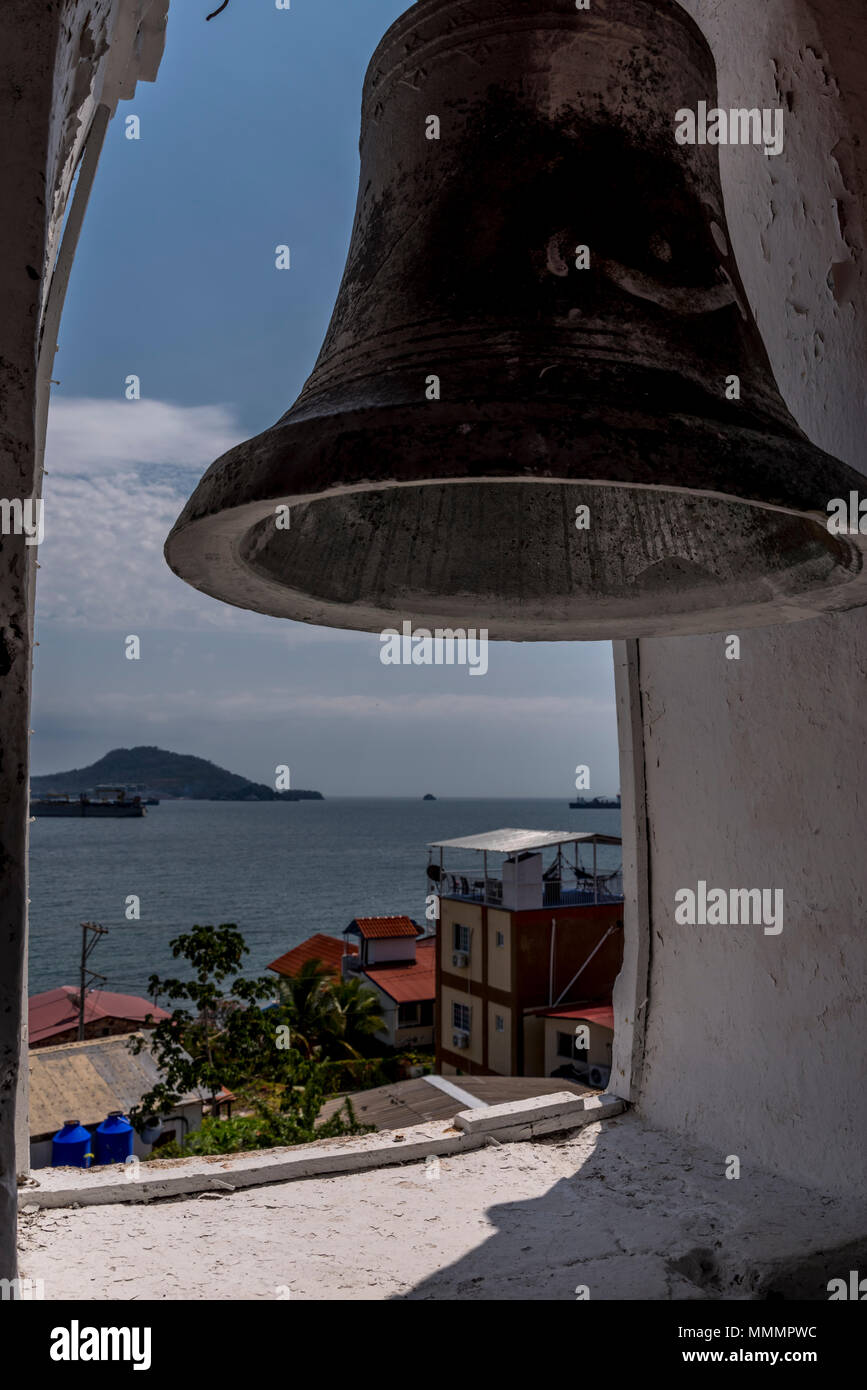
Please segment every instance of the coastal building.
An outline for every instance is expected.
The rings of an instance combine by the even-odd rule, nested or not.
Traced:
[[[539,1077],[550,1074],[546,1066],[546,1008],[611,1005],[612,990],[622,959],[623,895],[620,869],[601,867],[599,847],[621,845],[618,837],[603,834],[504,829],[432,844],[427,876],[439,902],[436,963],[437,1070],[444,1074],[490,1074]],[[481,872],[466,868],[470,853],[481,857]],[[495,858],[502,861],[498,873],[488,872]]]
[[[435,940],[424,936],[421,928],[406,915],[355,918],[344,931],[343,940],[318,932],[269,964],[267,968],[286,978],[293,977],[308,960],[320,960],[332,976],[345,979],[355,978],[377,994],[385,1027],[373,1036],[386,1045],[395,1048],[431,1047],[434,1043]]]
[[[386,1027],[375,1037],[394,1048],[427,1047],[434,1045],[434,1025],[436,982],[435,937],[425,937],[421,928],[407,916],[395,916],[355,918],[343,932],[347,947],[342,964],[343,978],[358,978],[378,994]]]
[[[42,1048],[30,1054],[30,1162],[33,1169],[51,1165],[53,1136],[72,1118],[93,1131],[114,1110],[126,1115],[163,1077],[148,1046],[135,1055],[128,1046],[126,1037],[117,1036]],[[202,1124],[203,1096],[190,1091],[162,1121],[152,1143],[148,1143],[135,1133],[133,1153],[142,1158],[171,1140],[179,1142]]]
[[[545,1060],[544,1075],[549,1078],[556,1077],[581,1080],[592,1087],[607,1088],[611,1074],[614,1033],[614,1008],[610,1006],[569,1008],[559,1007],[542,1011],[539,1016],[544,1019]]]
[[[170,1016],[166,1010],[139,996],[95,989],[84,994],[84,1039],[91,1039],[131,1033],[149,1027]],[[78,989],[67,985],[31,996],[28,1001],[30,1050],[77,1041],[81,995]]]

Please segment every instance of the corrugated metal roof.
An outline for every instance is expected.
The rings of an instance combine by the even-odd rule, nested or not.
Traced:
[[[304,963],[309,960],[318,959],[331,969],[332,973],[340,975],[341,959],[344,954],[357,955],[357,947],[325,934],[318,932],[265,967],[287,977],[296,975]]]
[[[359,934],[365,939],[407,937],[411,936],[415,937],[419,936],[421,929],[406,915],[364,917],[354,919],[344,931],[344,936],[348,933]]]
[[[429,848],[451,848],[511,854],[554,846],[567,843],[593,843],[611,845],[623,844],[619,837],[590,832],[540,831],[506,828],[500,830],[438,842],[431,842]]]
[[[31,996],[28,1002],[29,1036],[31,1044],[63,1032],[77,1026],[79,1013],[77,989],[71,986],[63,986]],[[144,998],[97,989],[85,994],[85,1024],[116,1016],[141,1025],[149,1013],[157,1022],[170,1016],[168,1012]]]
[[[30,1052],[30,1138],[56,1132],[67,1119],[75,1118],[83,1125],[99,1124],[114,1109],[126,1114],[162,1077],[147,1044],[137,1056],[128,1047],[130,1034],[111,1037],[42,1048]],[[180,1103],[199,1099],[199,1095],[190,1092]]]
[[[416,1078],[352,1094],[351,1101],[356,1114],[363,1123],[372,1124],[380,1131],[398,1129],[428,1121],[448,1121],[467,1107],[466,1103],[436,1088],[423,1078]],[[597,1089],[559,1078],[544,1078],[462,1076],[452,1079],[460,1089],[474,1095],[485,1104],[493,1105],[566,1091],[582,1097],[597,1094]],[[343,1096],[324,1102],[316,1123],[321,1124],[342,1108],[344,1103]]]
[[[368,967],[361,973],[397,1003],[422,1002],[435,999],[435,939],[418,941],[416,962],[389,962]]]

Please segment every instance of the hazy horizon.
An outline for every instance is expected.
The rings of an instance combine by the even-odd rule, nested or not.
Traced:
[[[430,791],[438,801],[446,800],[469,801],[514,801],[517,797],[513,794],[486,795],[479,793],[473,795],[444,792],[435,792],[429,787],[418,793],[352,793],[338,789],[325,792],[319,787],[304,787],[296,786],[296,790],[318,790],[325,799],[362,800],[405,800],[412,801],[421,799]],[[64,776],[76,770],[84,771],[99,759],[75,767],[63,768],[53,767],[42,772],[31,766],[30,773],[31,778],[54,776]],[[592,793],[571,791],[564,799],[572,800],[579,796],[590,798],[595,796],[612,797],[619,795],[619,783],[617,790],[599,790]],[[554,801],[562,799],[559,794],[536,795],[522,792],[519,799],[526,800]],[[105,750],[104,756],[118,748],[132,748],[158,745],[127,744]],[[201,798],[172,797],[167,793],[161,793],[166,799],[184,800]],[[236,773],[236,769],[217,763],[224,771]],[[179,750],[160,748],[162,752],[179,753]]]

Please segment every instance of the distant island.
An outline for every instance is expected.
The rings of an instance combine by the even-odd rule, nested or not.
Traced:
[[[319,791],[299,789],[279,791],[265,784],[256,783],[219,767],[212,762],[195,756],[178,754],[152,746],[114,749],[90,766],[65,772],[31,777],[31,795],[35,797],[50,792],[79,794],[99,786],[135,786],[167,798],[238,801],[298,801],[324,798]]]
[[[577,798],[569,803],[570,808],[575,809],[584,809],[588,810],[597,809],[621,809],[621,799],[619,794],[616,798],[604,797],[595,797],[591,799],[582,797]]]
[[[435,801],[436,797],[431,793],[427,793],[421,798],[425,801]]]

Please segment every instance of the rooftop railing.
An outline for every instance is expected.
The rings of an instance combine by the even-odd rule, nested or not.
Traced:
[[[533,886],[538,889],[538,907],[587,905],[623,900],[622,868],[612,872],[583,875],[577,878],[571,873],[560,878],[545,878],[540,885],[521,885],[520,907],[525,910],[529,905],[527,900]],[[479,878],[471,874],[444,872],[439,884],[441,896],[498,907],[503,906],[503,880],[496,878]]]

